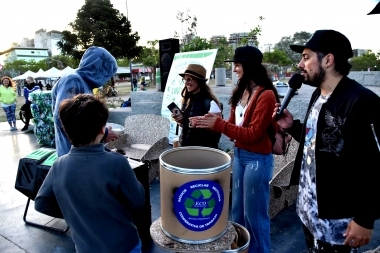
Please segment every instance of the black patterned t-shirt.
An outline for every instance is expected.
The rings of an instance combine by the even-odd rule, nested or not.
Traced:
[[[318,210],[316,188],[316,176],[315,155],[317,123],[319,114],[322,106],[328,99],[330,97],[325,97],[321,95],[314,104],[308,117],[306,124],[306,130],[305,140],[299,185],[297,204],[296,210],[298,215],[305,226],[306,226],[316,239],[333,244],[344,244],[345,239],[344,235],[349,222],[353,219],[322,219],[318,218]],[[324,120],[332,120],[328,117],[333,117],[330,112],[326,112],[327,117]],[[339,145],[334,145],[335,149],[339,147]]]

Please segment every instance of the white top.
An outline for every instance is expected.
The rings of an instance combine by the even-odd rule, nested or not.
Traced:
[[[220,107],[218,106],[214,100],[211,100],[210,105],[210,107],[209,112],[212,113],[220,113],[221,111]]]
[[[244,115],[247,108],[247,104],[245,107],[241,106],[240,102],[239,102],[236,107],[235,110],[235,125],[240,126],[242,126],[244,119]]]

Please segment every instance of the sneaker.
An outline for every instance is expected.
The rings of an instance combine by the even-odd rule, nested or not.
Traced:
[[[25,125],[21,130],[21,131],[25,131],[29,129],[27,128],[30,126]]]
[[[14,130],[18,130],[18,129],[15,125]]]
[[[14,131],[14,127],[11,126],[10,129],[10,131]]]

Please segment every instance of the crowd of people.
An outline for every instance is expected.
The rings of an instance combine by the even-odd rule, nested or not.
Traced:
[[[290,49],[300,54],[299,70],[303,78],[303,83],[315,87],[304,120],[294,119],[292,113],[285,109],[278,119],[280,100],[269,74],[262,63],[263,54],[257,47],[245,46],[236,48],[233,58],[225,61],[233,62],[238,81],[229,101],[230,117],[224,120],[220,102],[207,84],[206,69],[201,64],[189,64],[181,75],[183,84],[181,105],[171,115],[181,129],[180,146],[202,146],[217,149],[221,134],[227,135],[234,144],[232,170],[232,220],[246,227],[251,236],[249,253],[271,253],[269,208],[270,192],[270,181],[273,175],[274,159],[272,152],[273,140],[269,128],[281,128],[291,135],[299,144],[289,185],[298,185],[296,211],[302,223],[307,247],[310,253],[321,252],[353,253],[371,240],[375,221],[380,218],[380,208],[376,200],[380,194],[377,182],[380,177],[378,166],[380,155],[378,139],[380,135],[380,118],[377,111],[380,106],[380,98],[373,92],[348,77],[351,66],[348,60],[352,57],[351,43],[345,35],[335,30],[317,30],[305,45],[291,45]],[[73,240],[78,252],[141,252],[141,242],[131,216],[131,209],[144,205],[144,189],[138,181],[126,159],[120,154],[106,150],[103,143],[117,138],[111,128],[106,128],[108,111],[104,103],[92,95],[92,89],[99,87],[115,74],[117,67],[115,58],[102,47],[90,47],[84,54],[76,72],[60,79],[52,90],[56,145],[58,158],[50,170],[35,200],[35,209],[49,215],[64,218],[73,231]],[[3,77],[0,89],[0,100],[11,129],[16,129],[15,112],[16,94],[10,77]]]

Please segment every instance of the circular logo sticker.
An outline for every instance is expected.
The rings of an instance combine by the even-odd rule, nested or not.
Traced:
[[[175,193],[173,202],[175,215],[182,225],[188,229],[194,231],[204,231],[212,227],[218,220],[222,212],[224,201],[224,195],[223,190],[220,185],[212,181],[206,180],[197,180],[188,182],[179,187]]]

